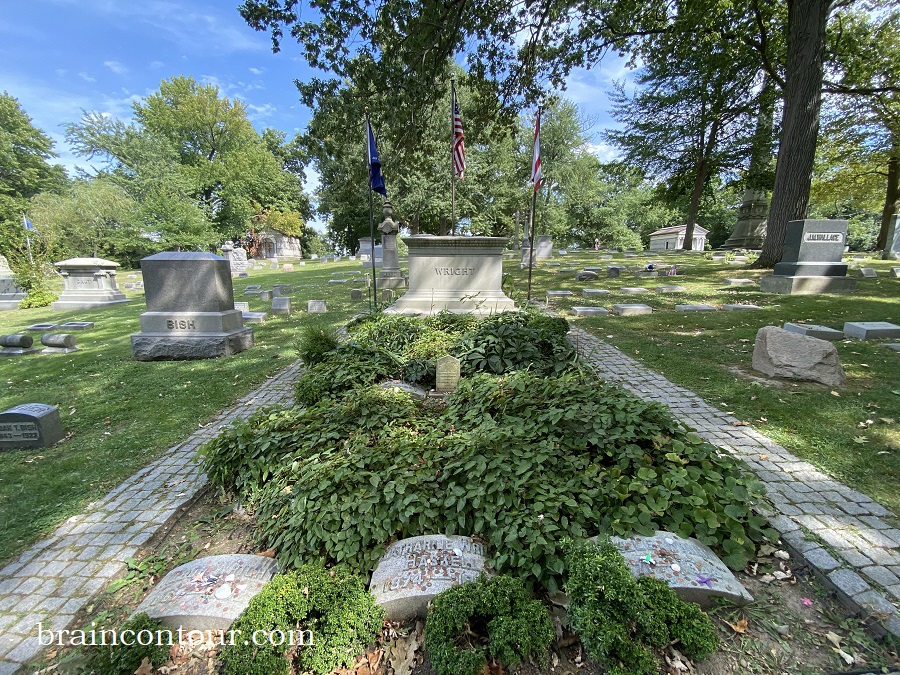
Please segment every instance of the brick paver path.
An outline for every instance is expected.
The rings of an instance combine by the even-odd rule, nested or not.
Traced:
[[[172,447],[163,456],[131,477],[100,500],[91,504],[85,513],[68,519],[50,537],[37,543],[0,570],[0,675],[9,675],[18,671],[23,663],[35,657],[42,649],[37,638],[38,622],[45,629],[58,630],[66,628],[80,609],[113,578],[125,570],[124,558],[135,555],[182,506],[194,498],[206,481],[194,459],[198,447],[218,434],[220,428],[237,419],[245,418],[263,406],[289,403],[293,398],[293,385],[302,370],[299,361],[286,368],[183,442]]]
[[[675,418],[694,428],[699,435],[744,461],[764,484],[776,512],[766,514],[792,552],[838,593],[844,604],[877,622],[888,632],[900,637],[900,532],[888,510],[868,497],[827,476],[749,426],[734,426],[738,419],[715,408],[690,391],[676,385],[608,344],[579,328],[572,328],[570,339],[599,375],[622,386],[640,397],[667,405]]]

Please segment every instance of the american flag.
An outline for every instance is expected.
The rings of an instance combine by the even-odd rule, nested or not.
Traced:
[[[541,164],[539,143],[540,125],[540,108],[536,118],[536,123],[534,135],[533,162],[532,163],[532,181],[534,185],[534,190],[536,193],[539,189],[542,181]]]
[[[452,153],[454,175],[458,175],[460,180],[464,180],[465,160],[464,134],[459,109],[454,90],[452,94],[453,114],[453,130]]]

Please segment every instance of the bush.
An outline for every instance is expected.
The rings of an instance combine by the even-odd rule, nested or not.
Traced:
[[[481,577],[477,581],[450,588],[435,598],[427,616],[425,627],[425,647],[432,665],[438,675],[478,675],[489,661],[495,660],[509,667],[534,657],[546,666],[547,648],[555,636],[554,627],[544,606],[538,600],[529,600],[521,580],[510,577],[500,576],[492,578]],[[470,637],[480,641],[474,644]],[[486,644],[479,643],[485,637]]]
[[[130,630],[136,636],[142,631],[150,631],[154,638],[150,645],[139,645],[135,639],[132,645],[121,644],[89,647],[89,660],[95,675],[131,675],[138,669],[145,657],[156,667],[166,663],[169,657],[169,650],[167,646],[156,645],[156,632],[160,630],[164,631],[168,630],[159,621],[152,619],[145,613],[140,613],[122,624],[118,631],[119,636],[123,631]]]
[[[299,405],[312,405],[322,399],[331,397],[355,388],[364,387],[383,380],[400,377],[403,360],[389,351],[373,346],[366,346],[352,340],[338,346],[335,350],[329,352],[325,359],[308,370],[298,382],[295,388],[295,398]]]
[[[307,323],[301,326],[297,349],[299,357],[309,366],[323,362],[329,353],[336,349],[340,343],[337,333],[332,327],[313,323]]]
[[[697,605],[683,601],[662,581],[647,577],[635,580],[622,556],[607,539],[597,545],[587,542],[566,545],[567,576],[564,588],[569,598],[568,617],[589,655],[603,665],[609,675],[657,675],[657,661],[651,649],[664,647],[674,640],[680,641],[684,654],[700,660],[717,649],[718,641],[713,624]]]
[[[341,570],[327,570],[322,566],[306,565],[295,571],[277,575],[250,602],[248,607],[235,621],[231,628],[239,638],[221,652],[225,675],[272,675],[293,672],[329,673],[336,669],[350,667],[381,631],[385,613],[365,589],[360,579]],[[281,639],[260,641],[256,645],[250,638],[255,631],[286,636],[285,645],[274,645]]]
[[[384,350],[400,355],[426,330],[425,324],[417,318],[399,314],[379,314],[372,320],[360,325],[355,326],[351,331],[353,339],[366,348]]]
[[[49,306],[53,302],[57,300],[58,296],[54,293],[44,288],[32,288],[24,298],[19,301],[18,305],[19,309],[37,308]]]

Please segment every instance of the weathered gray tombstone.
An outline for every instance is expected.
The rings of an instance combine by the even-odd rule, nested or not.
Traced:
[[[739,603],[752,602],[753,598],[709,547],[695,539],[686,539],[667,531],[658,531],[652,536],[636,535],[626,539],[611,536],[610,541],[624,557],[634,577],[651,576],[665,582],[684,600],[708,607],[712,604],[714,597],[723,597]]]
[[[246,287],[244,291],[244,295],[259,295],[262,289],[262,285],[253,284]]]
[[[900,267],[892,267],[891,270],[891,276],[894,278],[900,278]]]
[[[135,288],[135,283],[131,282],[128,282],[122,285],[125,290],[134,290]]]
[[[450,355],[446,355],[436,359],[436,384],[435,391],[440,394],[449,393],[455,391],[458,385],[461,374],[461,367],[459,359]]]
[[[739,304],[724,304],[723,309],[730,311],[753,310],[759,310],[763,308],[753,304]]]
[[[273,289],[274,297],[285,297],[291,295],[293,292],[293,286],[288,284],[274,284]]]
[[[865,278],[877,278],[877,271],[873,268],[860,268],[861,275]]]
[[[601,307],[577,306],[571,308],[572,313],[576,316],[605,316],[609,314],[609,311]]]
[[[32,347],[33,343],[33,336],[24,334],[14,334],[10,335],[0,335],[0,356],[7,356],[11,357],[27,355],[39,353],[41,349]]]
[[[236,301],[233,303],[235,309],[244,313],[251,311],[249,307],[249,302],[245,301]]]
[[[752,358],[752,368],[770,377],[811,381],[817,382],[830,386],[839,386],[845,382],[845,374],[839,362],[837,351],[831,342],[789,331],[773,326],[764,326],[758,332],[755,340]]]
[[[18,303],[26,297],[26,292],[15,283],[15,278],[6,258],[0,254],[0,310],[14,310],[18,308]]]
[[[582,289],[582,295],[585,297],[593,297],[598,296],[607,295],[611,292],[606,289]]]
[[[614,304],[612,310],[612,314],[618,316],[632,316],[648,314],[652,314],[652,308],[646,304],[634,303],[622,303],[620,304]]]
[[[900,214],[891,215],[891,218],[886,239],[886,245],[882,255],[882,259],[891,260],[900,260]]]
[[[847,234],[848,220],[815,220],[807,219],[791,221],[787,225],[782,258],[774,267],[773,274],[760,278],[760,291],[782,294],[809,294],[850,292],[856,289],[856,280],[846,276],[847,266],[842,260]]]
[[[67,331],[76,330],[89,330],[94,328],[94,322],[70,321],[72,322],[66,322],[56,327]]]
[[[591,281],[599,279],[599,275],[593,271],[584,270],[577,273],[575,277],[577,281]]]
[[[612,265],[607,267],[607,278],[618,278],[621,272],[626,269],[624,266],[616,265]]]
[[[552,239],[550,235],[537,235],[535,243],[535,251],[536,249],[535,259],[539,261],[549,259],[552,257]]]
[[[272,301],[272,313],[282,315],[291,315],[291,297],[275,297]]]
[[[0,413],[0,450],[7,450],[19,448],[49,448],[64,437],[63,431],[58,409],[51,405],[36,403],[18,405]]]
[[[274,290],[261,290],[258,296],[260,300],[265,301],[269,301],[273,300],[274,296]]]
[[[380,295],[383,302],[392,302],[394,299],[395,293],[394,295],[394,290],[389,288],[384,288],[386,289],[381,289]]]
[[[77,310],[97,308],[131,301],[116,286],[116,270],[120,265],[116,262],[98,258],[73,258],[54,263],[59,269],[64,282],[64,288],[58,299],[50,305],[53,310]]]
[[[425,616],[430,601],[441,592],[455,586],[477,579],[480,574],[485,571],[486,553],[484,545],[464,536],[426,535],[400,540],[388,546],[372,575],[370,589],[378,605],[385,609],[388,619],[401,621]]]
[[[362,300],[363,294],[361,290],[357,288],[351,289],[351,300],[357,301]]]
[[[756,283],[753,279],[741,278],[725,278],[724,282],[726,286],[752,286]]]
[[[177,567],[162,578],[135,610],[135,614],[143,612],[171,628],[182,628],[187,631],[227,630],[233,622],[247,607],[251,599],[257,595],[278,570],[278,564],[274,559],[258,555],[230,554],[200,558]]]
[[[845,322],[843,329],[845,336],[864,340],[874,339],[895,338],[900,337],[900,326],[887,322]]]
[[[784,330],[832,342],[844,339],[844,335],[843,331],[833,329],[826,326],[811,324],[800,324],[788,322],[783,325]]]
[[[327,313],[326,301],[322,300],[308,300],[307,313]]]
[[[142,259],[141,264],[145,281],[147,310],[140,317],[141,332],[131,336],[134,359],[140,361],[205,359],[235,354],[254,346],[253,328],[244,326],[240,311],[234,308],[232,281],[228,261],[212,253],[196,252],[163,252]]]
[[[62,354],[78,351],[80,351],[76,343],[76,336],[66,333],[48,333],[41,336],[41,343],[44,347],[42,354],[64,353]]]
[[[655,288],[655,291],[659,293],[670,293],[683,292],[687,290],[684,286],[676,285],[660,285]]]
[[[372,267],[373,241],[372,237],[361,237],[359,240],[359,251],[362,255],[360,256],[361,260],[361,265],[370,268]],[[383,263],[383,246],[379,244],[374,246],[374,253],[375,267],[380,268]]]
[[[619,289],[619,292],[625,294],[637,294],[650,293],[649,289],[642,287],[624,287]]]
[[[688,312],[718,311],[716,307],[706,304],[677,304],[675,307],[675,311]]]
[[[235,247],[232,241],[227,241],[222,245],[223,256],[229,262],[229,266],[231,270],[232,276],[238,276],[243,273],[245,274],[249,266],[246,250],[240,246]]]
[[[26,331],[37,332],[47,332],[57,328],[58,324],[48,323],[36,323],[38,324],[33,324],[25,328]]]
[[[547,290],[546,293],[546,301],[548,302],[551,300],[558,298],[574,296],[574,292],[567,290]]]
[[[383,220],[377,227],[382,235],[383,264],[377,279],[377,287],[387,289],[397,289],[405,286],[405,280],[399,267],[397,236],[399,229],[399,224],[392,219],[393,207],[389,202],[385,201],[383,205]]]

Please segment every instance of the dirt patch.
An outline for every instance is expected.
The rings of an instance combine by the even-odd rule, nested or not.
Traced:
[[[897,645],[874,641],[863,622],[847,613],[830,592],[782,552],[769,547],[759,559],[737,576],[756,600],[742,608],[724,603],[709,611],[720,637],[720,649],[701,663],[691,663],[674,644],[659,654],[661,675],[819,675],[842,672],[861,672],[864,667],[879,673],[882,667],[900,669]],[[253,518],[208,491],[203,494],[143,549],[125,577],[110,585],[115,591],[103,593],[76,619],[75,626],[120,625],[162,575],[178,565],[198,557],[231,553],[261,553],[252,541]],[[379,641],[361,656],[353,668],[336,672],[340,675],[436,675],[423,651],[423,622],[386,623]],[[604,669],[585,654],[582,644],[556,617],[558,641],[552,646],[547,666],[529,662],[509,669],[493,664],[483,675],[603,675]],[[218,672],[216,643],[172,648],[170,662],[151,672],[167,675],[212,675]],[[72,673],[84,672],[85,656],[73,647],[48,653],[44,672]]]

